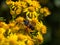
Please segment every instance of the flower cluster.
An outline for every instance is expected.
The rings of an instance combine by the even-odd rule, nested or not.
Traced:
[[[46,34],[47,27],[43,24],[42,20],[38,20],[38,17],[41,16],[45,17],[51,14],[50,13],[50,12],[47,7],[41,8],[41,6],[37,0],[17,0],[19,1],[6,0],[6,3],[10,9],[10,13],[12,17],[11,22],[10,20],[8,24],[2,21],[0,21],[0,45],[38,45],[42,43],[43,43],[44,37],[43,39],[43,34]],[[42,14],[43,14],[43,15],[42,16]]]

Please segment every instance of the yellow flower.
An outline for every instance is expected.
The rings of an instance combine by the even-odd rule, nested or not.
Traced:
[[[21,45],[26,45],[24,41],[19,41],[18,44]]]
[[[18,38],[18,40],[24,40],[28,38],[24,35],[22,34],[17,34]]]
[[[22,0],[25,2],[30,3],[32,1],[30,0]]]
[[[13,23],[9,23],[8,26],[10,27],[14,27],[16,25]]]
[[[34,45],[34,42],[30,40],[28,40],[27,43],[27,45]]]
[[[34,44],[30,36],[28,35],[19,34],[17,35],[19,40],[20,40],[20,44],[24,45],[26,44],[29,45],[33,45]],[[24,42],[27,41],[27,43]],[[22,43],[23,43],[24,44],[22,44]]]
[[[31,22],[37,23],[38,21],[38,19],[34,18],[33,17]]]
[[[26,12],[26,17],[29,21],[30,20],[33,18],[38,18],[39,15],[36,11],[34,7],[30,6],[31,7],[25,8],[23,12]]]
[[[28,35],[26,35],[27,39],[32,41],[32,38]]]
[[[10,14],[13,15],[17,15],[21,13],[22,8],[21,7],[21,3],[16,1],[17,2],[12,2],[12,4],[10,6]],[[11,8],[11,6],[12,6],[12,7]]]
[[[10,0],[6,0],[6,4],[9,5],[11,5],[13,2],[14,4],[14,2]]]
[[[40,11],[40,13],[44,13],[44,8],[41,8]]]
[[[15,15],[15,11],[11,10],[10,9],[10,14],[13,15]]]
[[[43,23],[41,22],[37,22],[35,27],[39,32],[40,30],[43,25]]]
[[[45,17],[46,16],[47,16],[51,14],[47,7],[42,8],[40,9],[40,13],[43,13]]]
[[[14,5],[18,7],[21,7],[26,8],[27,7],[27,3],[23,1],[17,1],[13,3],[15,4]]]
[[[10,22],[8,25],[10,28],[15,26],[15,22]]]
[[[20,0],[16,1],[10,0],[6,0],[6,4],[10,7],[10,13],[14,19],[14,20],[15,21],[9,22],[9,24],[4,23],[6,22],[0,22],[1,23],[0,26],[0,33],[1,37],[0,35],[0,41],[3,40],[3,42],[5,38],[6,39],[4,43],[6,43],[3,45],[34,45],[35,43],[36,40],[38,43],[43,43],[43,34],[47,33],[46,32],[46,28],[47,29],[45,25],[43,25],[43,21],[42,23],[41,19],[39,23],[38,16],[42,13],[45,15],[43,16],[47,16],[51,13],[50,12],[47,7],[41,8],[41,6],[37,0]],[[30,31],[31,32],[35,33],[34,31],[39,31],[37,32],[35,32],[38,34],[36,35],[32,35],[31,37],[30,33],[31,35]],[[8,34],[7,38],[3,36],[5,35],[2,35],[6,33],[4,33],[6,29],[7,33],[7,36]],[[29,24],[25,25],[24,23],[24,20],[29,20],[29,22],[26,22]],[[30,28],[28,27],[32,27],[30,25],[31,23],[33,27],[32,28],[34,27],[34,30],[33,30]],[[20,15],[21,13],[25,14],[21,16],[23,16],[22,18]],[[15,17],[18,15],[20,17]],[[23,17],[26,16],[25,18]],[[7,44],[6,42],[7,39]],[[39,14],[39,12],[40,12],[40,13]],[[5,29],[5,27],[6,27],[6,28]],[[8,30],[7,31],[7,29],[8,29]],[[33,37],[33,38],[32,39],[32,37]],[[2,44],[1,43],[1,45],[2,45]]]
[[[4,28],[0,28],[0,34],[3,34],[6,30]]]
[[[35,27],[36,25],[37,22],[38,24],[38,19],[34,18],[33,17],[31,21],[30,21],[33,26]]]
[[[16,34],[12,34],[11,32],[10,36],[6,37],[10,40],[13,39],[11,40],[16,40],[17,42],[17,38],[18,39]]]
[[[4,41],[5,38],[3,34],[0,34],[0,41]]]
[[[52,13],[48,11],[43,15],[47,16],[51,14]]]
[[[44,7],[44,11],[46,12],[45,15],[46,16],[50,15],[50,12],[47,7]]]
[[[26,8],[27,7],[27,3],[23,1],[19,2],[21,3],[21,7]]]
[[[17,15],[21,13],[21,9],[17,9],[16,12]]]
[[[30,4],[32,6],[35,8],[41,8],[41,7],[38,1],[31,1]]]
[[[29,12],[27,11],[31,12],[34,12],[35,10],[35,8],[31,6],[26,8],[22,11],[25,12]]]
[[[16,33],[20,28],[17,26],[15,26],[10,30],[14,33]]]
[[[0,27],[5,28],[3,29],[8,29],[10,27],[4,22],[0,22]]]
[[[24,18],[22,17],[18,17],[17,19],[16,17],[16,22],[23,22]]]
[[[9,41],[9,43],[10,45],[14,45],[17,44],[17,39],[18,39],[16,34],[9,34],[11,35],[7,37]]]
[[[3,22],[0,22],[0,27],[4,26],[3,25]]]
[[[19,30],[19,28],[20,27],[16,26],[12,29],[15,30]]]
[[[28,6],[28,10],[31,12],[35,11],[34,7],[30,6],[29,8]]]
[[[0,27],[3,27],[1,26],[6,25],[6,23],[4,22],[0,22]]]
[[[10,40],[9,43],[11,45],[15,45],[16,43],[16,41],[12,40]]]
[[[41,31],[44,35],[46,33],[47,29],[45,25],[44,24],[41,28]]]
[[[41,33],[39,31],[37,36],[38,42],[43,43],[43,37]]]
[[[10,10],[10,14],[13,15],[19,15],[21,13],[22,9],[21,7],[17,6],[18,7],[13,6]],[[13,9],[14,9],[14,10],[13,11]]]
[[[5,23],[4,22],[3,28],[7,30],[8,28],[9,30],[9,26]]]
[[[21,3],[18,1],[17,1],[13,3],[15,4],[13,5],[17,6],[21,6]]]

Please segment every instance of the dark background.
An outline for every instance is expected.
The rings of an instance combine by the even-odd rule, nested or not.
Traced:
[[[40,2],[41,2],[41,5],[44,7],[44,6],[47,6],[51,12],[51,15],[47,17],[44,19],[46,23],[46,25],[48,25],[49,28],[47,29],[51,31],[48,31],[48,33],[47,34],[50,34],[50,36],[46,36],[49,37],[47,38],[48,39],[47,42],[44,43],[44,45],[60,45],[60,0],[48,0],[48,1],[47,0],[44,0],[43,1],[41,0]],[[57,4],[59,2],[59,4]],[[57,3],[54,2],[57,2]],[[44,2],[46,2],[44,3]],[[43,2],[43,3],[42,3]],[[50,29],[49,29],[50,28]],[[49,40],[50,39],[50,40]]]
[[[38,0],[42,6],[43,8],[44,6],[48,7],[51,12],[51,13],[52,14],[47,17],[43,19],[46,21],[44,21],[47,27],[48,27],[48,31],[46,35],[44,36],[45,38],[45,40],[43,44],[41,45],[60,45],[60,2],[59,4],[55,3],[57,4],[54,3],[58,1],[59,3],[60,1],[60,0]],[[5,4],[5,0],[0,0],[0,16],[5,18],[6,19],[6,23],[9,23],[10,18],[11,20],[11,15],[10,15],[8,6]],[[15,1],[16,1],[17,0],[15,0]],[[5,7],[4,8],[4,6],[5,6]],[[8,17],[8,15],[9,15],[9,16]]]

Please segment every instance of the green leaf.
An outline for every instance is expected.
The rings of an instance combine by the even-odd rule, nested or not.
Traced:
[[[7,20],[2,17],[0,17],[0,21],[5,21]]]

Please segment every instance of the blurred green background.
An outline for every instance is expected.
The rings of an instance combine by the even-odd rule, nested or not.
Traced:
[[[43,44],[41,45],[60,45],[60,0],[38,0],[40,3],[42,7],[46,7],[44,6],[48,7],[51,12],[51,15],[47,16],[49,17],[44,18],[44,21],[43,21],[45,25],[46,25],[48,30],[47,29],[47,33],[48,34],[44,35],[44,39],[45,39]],[[9,12],[9,9],[5,2],[7,0],[0,0],[0,17],[4,17],[5,20],[3,20],[7,23],[9,23],[9,21],[11,18],[11,16]],[[15,1],[17,0],[13,0]],[[8,15],[9,15],[9,16],[8,17]]]

